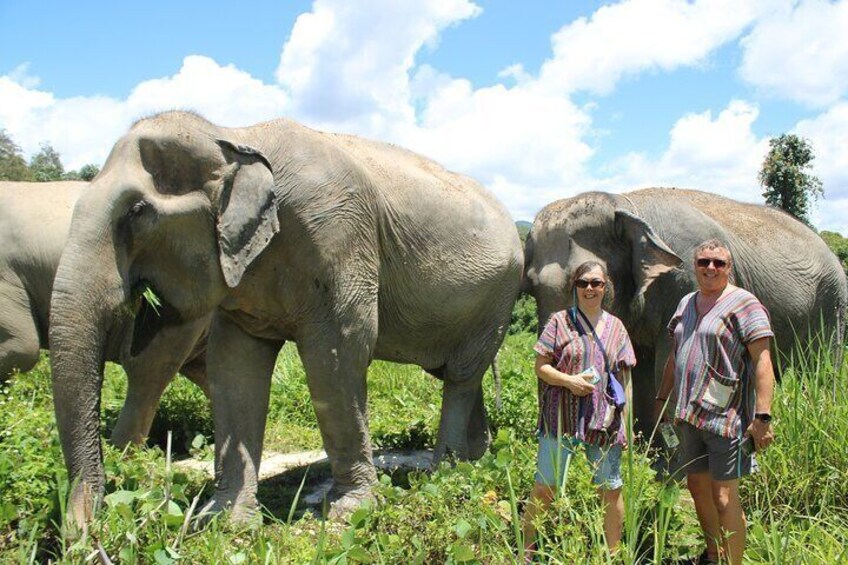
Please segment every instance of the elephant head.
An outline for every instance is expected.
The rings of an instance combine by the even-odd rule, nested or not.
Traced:
[[[157,326],[196,319],[213,311],[279,229],[273,175],[268,160],[259,152],[239,143],[237,130],[219,129],[197,116],[185,113],[166,113],[138,122],[115,144],[100,174],[76,203],[68,241],[60,261],[53,292],[50,331],[53,383],[57,424],[68,471],[73,484],[68,514],[76,524],[84,524],[102,493],[104,482],[99,424],[99,410],[103,363],[122,341],[116,329],[127,325],[127,318],[134,316],[133,353],[142,350]],[[150,287],[163,303],[157,313],[141,312],[140,291]]]
[[[603,193],[589,192],[576,197],[555,202],[545,207],[536,217],[525,247],[525,287],[537,300],[540,331],[552,314],[569,306],[572,300],[567,291],[569,280],[576,267],[588,260],[598,261],[606,266],[613,284],[615,297],[611,310],[624,320],[637,318],[643,308],[645,293],[659,277],[681,265],[682,261],[644,220],[628,210],[618,197]]]

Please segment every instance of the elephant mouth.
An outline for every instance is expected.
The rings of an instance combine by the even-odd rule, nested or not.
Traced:
[[[134,357],[143,351],[150,343],[156,334],[165,327],[181,324],[181,317],[178,311],[171,305],[160,291],[156,288],[152,282],[146,279],[139,279],[132,287],[131,298],[132,310],[134,318],[132,341],[129,354]]]

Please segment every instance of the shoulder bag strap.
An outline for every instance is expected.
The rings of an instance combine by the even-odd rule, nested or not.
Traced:
[[[602,342],[595,331],[593,326],[586,316],[580,309],[575,306],[574,308],[580,315],[590,329],[593,336],[597,344],[600,349],[604,359],[605,365],[605,370],[608,372],[612,372],[611,367],[608,356]]]

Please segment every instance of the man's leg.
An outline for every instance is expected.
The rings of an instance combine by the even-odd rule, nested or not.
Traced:
[[[723,536],[723,547],[726,560],[732,565],[741,565],[745,545],[746,525],[746,520],[739,496],[739,479],[722,481],[712,481],[712,493],[714,504],[718,514],[718,518]]]
[[[721,525],[719,513],[715,503],[713,486],[714,482],[708,470],[696,473],[687,474],[687,485],[693,499],[699,523],[705,536],[708,557],[718,561],[719,551],[718,542],[721,538]]]

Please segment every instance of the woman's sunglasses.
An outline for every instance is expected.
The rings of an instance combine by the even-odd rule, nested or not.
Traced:
[[[703,268],[707,268],[712,263],[716,269],[724,269],[727,265],[727,261],[720,259],[703,258],[699,258],[696,262],[697,266]]]
[[[592,288],[603,289],[606,285],[605,281],[598,279],[589,280],[583,279],[577,279],[575,282],[575,286],[582,289],[585,289],[591,286]]]

